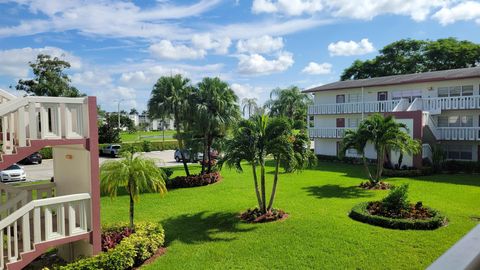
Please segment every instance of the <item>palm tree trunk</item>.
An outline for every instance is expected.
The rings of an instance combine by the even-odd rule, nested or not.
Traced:
[[[265,164],[263,160],[262,159],[260,164],[261,168],[261,189],[262,203],[261,212],[265,214],[266,212],[266,192],[265,173]]]
[[[206,156],[207,146],[207,140],[208,139],[204,138],[203,151],[202,163],[202,167],[201,174],[203,175],[205,172],[205,168],[206,158],[205,154]]]
[[[211,173],[212,164],[211,157],[210,152],[211,154],[211,147],[213,143],[213,140],[211,136],[209,136],[207,149],[208,161],[208,166],[207,173]]]
[[[178,122],[177,121],[176,130],[177,140],[178,140],[182,161],[186,175],[186,176],[190,176],[189,169],[184,154],[184,145],[183,140],[184,139],[180,138],[180,126]]]
[[[379,146],[377,152],[377,169],[375,183],[378,183],[380,180],[383,169],[383,166],[385,154],[385,150],[384,146]]]
[[[276,193],[278,178],[279,169],[280,161],[280,157],[277,157],[276,162],[274,178],[274,180],[271,195],[267,210],[268,211],[270,211],[272,208]]]
[[[133,229],[134,229],[134,202],[133,197],[131,193],[132,191],[129,192],[130,202],[129,218],[130,220],[130,228]]]
[[[362,153],[362,159],[364,167],[365,170],[369,179],[373,184],[374,182],[374,180],[371,173],[364,153]]]
[[[254,180],[255,191],[258,203],[259,208],[261,209],[263,204],[262,203],[261,195],[259,190],[258,187],[258,181],[257,176],[256,165],[254,164],[252,164],[252,168]]]

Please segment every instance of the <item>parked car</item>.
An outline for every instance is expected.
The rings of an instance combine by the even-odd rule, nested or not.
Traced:
[[[219,156],[219,154],[217,150],[213,149],[211,149],[210,154],[210,156],[212,160],[216,160]],[[203,159],[204,153],[202,152],[200,153],[198,153],[198,161],[202,161]]]
[[[42,162],[42,155],[38,152],[36,152],[34,153],[20,161],[19,163],[22,164],[35,164],[33,163],[41,164]]]
[[[26,173],[23,168],[16,164],[14,164],[2,171],[0,171],[1,182],[11,182],[22,181],[26,181]]]
[[[174,158],[176,162],[181,162],[182,160],[182,153],[183,151],[183,156],[187,162],[197,162],[199,159],[200,153],[191,154],[192,151],[191,150],[183,149],[185,150],[176,149],[174,154]]]
[[[115,157],[119,155],[121,149],[121,145],[117,144],[111,144],[106,146],[100,150],[100,154],[107,155],[111,155],[109,156]]]

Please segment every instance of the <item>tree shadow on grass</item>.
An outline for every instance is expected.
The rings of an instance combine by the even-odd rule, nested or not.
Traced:
[[[366,190],[360,188],[355,186],[344,187],[337,185],[328,184],[321,186],[311,186],[302,188],[311,196],[316,197],[320,199],[327,198],[352,198],[369,197],[374,196]]]
[[[212,213],[208,213],[205,211],[204,211],[193,214],[185,214],[169,218],[162,221],[162,226],[164,227],[166,235],[166,245],[176,240],[180,241],[187,244],[199,244],[204,242],[227,241],[232,241],[237,238],[233,234],[244,232],[248,232],[255,229],[254,227],[246,228],[239,228],[239,223],[241,223],[237,213],[222,212]],[[219,234],[224,234],[226,233],[232,236],[226,237],[219,236]]]

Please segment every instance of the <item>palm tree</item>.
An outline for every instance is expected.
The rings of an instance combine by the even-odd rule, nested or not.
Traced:
[[[130,208],[129,213],[130,223],[130,227],[134,229],[134,203],[138,201],[140,192],[154,192],[162,194],[166,193],[165,181],[166,177],[162,170],[158,168],[153,160],[144,158],[141,156],[136,156],[128,151],[123,154],[124,158],[118,161],[107,161],[101,165],[100,183],[101,191],[109,194],[111,198],[116,197],[119,188],[125,188],[130,198]]]
[[[421,149],[421,145],[419,141],[411,138],[408,133],[408,128],[405,124],[396,122],[393,116],[387,116],[385,117],[379,114],[374,114],[364,120],[356,131],[347,131],[342,142],[342,149],[341,153],[343,154],[346,149],[355,149],[361,156],[368,176],[372,184],[375,185],[380,181],[383,171],[385,160],[385,156],[391,151],[395,151],[404,154],[414,155],[419,153]],[[370,173],[365,157],[364,150],[367,143],[371,143],[374,147],[377,153],[377,162],[375,174]]]
[[[295,86],[284,89],[278,88],[271,91],[270,96],[270,100],[267,101],[265,105],[269,110],[271,116],[283,116],[288,118],[292,120],[295,125],[300,128],[299,125],[300,122],[304,123],[301,127],[306,126],[307,109],[309,105],[312,104],[312,99],[308,94],[302,93],[300,89]]]
[[[257,110],[258,109],[257,100],[256,98],[244,98],[241,103],[242,107],[242,112],[244,117],[246,117],[246,112],[248,112],[248,117],[249,119],[252,115],[252,111],[254,114]]]
[[[234,92],[227,83],[217,78],[212,78],[206,77],[198,85],[197,99],[194,103],[196,109],[194,113],[196,117],[194,120],[198,120],[197,132],[203,134],[204,142],[204,162],[206,157],[208,160],[207,174],[211,172],[211,158],[210,154],[212,146],[217,138],[221,138],[225,136],[228,129],[234,125],[240,116],[239,106],[237,105],[238,98]],[[202,166],[202,174],[204,171],[204,166]]]
[[[184,167],[187,176],[190,175],[186,159],[185,160],[184,153],[185,146],[184,137],[181,133],[183,128],[188,125],[188,121],[186,121],[189,115],[190,105],[189,103],[190,97],[193,93],[193,88],[190,84],[190,79],[182,77],[182,75],[178,74],[173,76],[164,76],[158,79],[152,90],[151,97],[148,103],[148,113],[149,117],[163,119],[173,116],[176,130],[176,137],[178,141]]]
[[[284,118],[270,118],[266,115],[254,115],[251,119],[240,121],[237,127],[234,131],[233,138],[228,141],[226,147],[225,155],[221,162],[233,167],[239,171],[243,171],[242,162],[247,161],[252,168],[254,187],[259,209],[264,214],[272,210],[279,178],[279,167],[282,161],[286,161],[293,160],[296,154],[302,155],[302,152],[295,152],[295,142],[296,138],[293,134],[291,126],[288,120]],[[265,162],[268,155],[273,157],[275,165],[273,184],[270,199],[267,205],[266,186],[266,179]],[[293,170],[300,169],[305,164],[299,163],[292,164]],[[260,167],[260,182],[258,178],[258,167]]]

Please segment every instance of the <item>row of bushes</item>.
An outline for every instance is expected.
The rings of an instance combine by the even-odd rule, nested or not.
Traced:
[[[343,162],[353,164],[359,164],[363,163],[362,159],[357,157],[347,157],[345,156],[341,158],[337,157],[339,156],[321,155],[315,155],[317,156],[317,160],[321,161],[338,162]],[[367,161],[369,164],[373,164],[376,163],[376,159],[368,159],[367,157]]]
[[[176,177],[171,179],[168,179],[166,183],[168,189],[169,188],[182,188],[202,186],[215,183],[221,180],[221,176],[219,172],[213,172],[213,173],[201,175],[179,176]]]
[[[178,148],[179,148],[178,141],[164,141],[166,142],[158,141],[153,141],[155,142],[147,141],[144,141],[140,142],[132,142],[118,143],[124,150],[129,149],[133,149],[137,151],[146,152],[157,151],[170,150],[174,150]],[[109,144],[100,144],[99,147],[100,149],[108,145]]]
[[[421,176],[430,175],[434,173],[434,169],[430,167],[425,167],[421,169],[404,169],[400,170],[384,169],[382,175],[386,177],[414,177]]]
[[[405,230],[409,229],[416,230],[432,230],[438,228],[442,226],[446,223],[446,218],[442,214],[437,211],[429,208],[434,217],[427,219],[412,219],[390,218],[382,216],[370,214],[367,209],[369,202],[363,202],[353,207],[349,215],[353,219],[362,222],[382,227],[388,228]]]
[[[164,231],[160,224],[148,222],[136,224],[134,233],[124,239],[114,248],[93,257],[81,259],[68,265],[59,267],[60,270],[92,270],[103,269],[116,270],[131,269],[142,264],[146,260],[153,256],[158,249],[164,244]],[[126,226],[124,225],[115,225],[114,227],[106,228],[105,231],[121,230]]]

